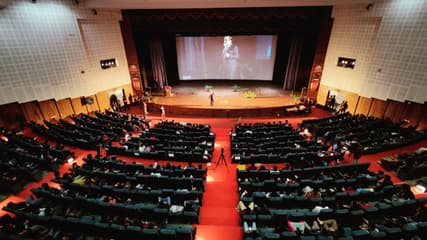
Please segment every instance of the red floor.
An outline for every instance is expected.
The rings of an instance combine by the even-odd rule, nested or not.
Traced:
[[[276,121],[288,119],[291,124],[296,127],[298,123],[307,118],[314,118],[328,116],[329,113],[319,109],[313,109],[313,113],[309,116],[303,117],[289,117],[285,118],[281,117],[240,119],[210,118],[182,118],[174,116],[166,116],[180,122],[193,122],[210,124],[216,135],[216,141],[212,161],[212,165],[208,167],[206,189],[203,198],[203,205],[200,211],[200,222],[197,226],[196,240],[216,240],[221,239],[234,240],[238,240],[242,239],[242,230],[239,223],[239,214],[235,209],[238,199],[236,176],[236,164],[231,164],[229,150],[229,132],[237,122],[259,122]],[[359,162],[371,162],[370,170],[376,172],[381,170],[391,175],[392,179],[395,183],[402,182],[391,173],[386,172],[381,166],[377,164],[381,157],[388,156],[401,152],[408,151],[412,151],[420,147],[427,147],[427,140],[422,142],[398,149],[380,153],[363,156]],[[53,183],[49,182],[53,177],[53,173],[51,173],[39,182],[30,184],[19,194],[15,196],[11,196],[0,203],[0,209],[10,201],[15,202],[24,201],[30,194],[30,189],[39,186],[44,182]],[[71,148],[76,154],[76,161],[79,165],[82,164],[82,158],[89,153],[94,153],[94,151],[87,151],[75,148]],[[221,147],[225,149],[225,154],[227,162],[227,167],[223,164],[216,166],[215,162],[218,159]],[[119,158],[131,162],[142,162],[149,165],[154,160],[142,160],[138,158],[122,157]],[[161,118],[159,115],[150,115],[148,118],[154,123]],[[71,165],[65,164],[60,170],[61,173],[65,173]],[[140,114],[142,109],[135,107],[130,112]],[[7,212],[0,210],[0,216]],[[178,163],[184,165],[187,163]],[[281,163],[279,167],[284,166]],[[158,164],[162,164],[161,160]]]

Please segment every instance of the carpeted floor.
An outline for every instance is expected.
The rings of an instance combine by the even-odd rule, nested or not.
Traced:
[[[286,118],[295,128],[303,119],[324,117],[329,115],[329,113],[320,109],[313,109],[312,114],[307,116],[297,116],[282,118],[284,117],[231,119],[221,118],[181,118],[177,116],[166,116],[179,122],[189,122],[210,124],[214,133],[216,134],[216,142],[211,165],[205,165],[208,169],[207,176],[206,189],[203,198],[203,205],[200,211],[200,224],[196,225],[197,229],[196,240],[215,240],[219,239],[236,240],[242,239],[242,229],[239,223],[239,215],[235,208],[238,202],[238,198],[236,176],[236,170],[237,164],[231,164],[230,155],[230,141],[229,132],[237,122],[252,122],[285,121]],[[371,162],[370,170],[376,172],[380,170],[385,172],[391,175],[394,183],[402,182],[389,172],[384,171],[381,166],[377,164],[381,157],[393,155],[405,151],[412,151],[422,146],[427,148],[427,140],[419,143],[398,149],[380,153],[363,156],[359,162]],[[20,194],[10,196],[5,200],[0,203],[0,209],[9,202],[17,202],[25,200],[31,193],[31,189],[39,186],[45,182],[52,186],[59,187],[50,181],[53,177],[53,173],[51,172],[39,182],[29,184]],[[76,153],[76,163],[80,165],[83,157],[90,153],[95,154],[95,151],[88,151],[70,147],[70,149]],[[139,158],[123,157],[118,157],[128,162],[140,162],[146,164],[151,164],[154,160],[144,160]],[[227,166],[222,163],[218,166],[215,164],[219,157],[221,148],[224,148],[227,164]],[[62,174],[67,172],[71,165],[66,163],[58,170]],[[139,107],[133,107],[129,112],[136,114],[141,114],[143,110]],[[148,117],[155,124],[161,117],[155,114]],[[0,210],[0,216],[7,212]],[[186,163],[173,163],[178,164],[186,165]],[[284,164],[277,164],[281,168]],[[25,134],[32,134],[31,131]],[[163,164],[163,160],[158,163]]]

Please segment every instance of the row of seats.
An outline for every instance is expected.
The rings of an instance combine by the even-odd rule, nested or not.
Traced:
[[[296,232],[284,231],[280,233],[275,233],[270,229],[261,229],[261,237],[246,237],[245,240],[335,240],[333,239],[342,240],[368,240],[377,239],[390,240],[413,239],[420,239],[427,234],[427,221],[416,223],[410,223],[406,224],[401,227],[383,227],[380,231],[374,230],[367,230],[363,229],[357,230],[353,230],[349,228],[345,228],[341,236],[330,236],[319,233],[312,235],[300,235]]]
[[[193,162],[206,163],[211,160],[211,156],[207,155],[202,151],[192,151],[190,150],[185,152],[181,151],[172,151],[156,150],[152,150],[149,152],[142,152],[137,148],[131,148],[122,146],[118,146],[106,145],[107,155],[118,155],[148,159],[159,160],[165,160],[185,162]]]
[[[55,141],[65,144],[78,147],[84,149],[94,150],[98,148],[98,144],[102,141],[102,136],[98,135],[95,135],[87,133],[82,133],[78,130],[72,130],[64,128],[59,125],[53,124],[47,124],[49,127],[39,124],[35,122],[31,122],[30,125],[33,131],[42,136]]]
[[[159,224],[166,223],[195,224],[199,222],[198,211],[194,210],[190,211],[171,212],[170,209],[160,207],[156,204],[142,203],[135,203],[117,202],[113,204],[94,198],[87,198],[81,195],[71,196],[66,196],[58,192],[51,189],[41,188],[31,190],[38,198],[43,198],[48,201],[50,206],[53,207],[57,204],[62,204],[68,206],[73,206],[86,213],[86,214],[91,213],[95,215],[107,214],[113,216],[119,216],[133,218],[141,218],[147,221],[152,221]],[[14,213],[14,209],[6,206],[5,210],[10,211]]]
[[[304,120],[301,124],[301,126],[307,128],[316,137],[325,137],[327,141],[336,143],[339,142],[347,142],[356,141],[360,143],[364,148],[363,152],[366,154],[379,152],[399,147],[425,139],[426,133],[417,131],[412,127],[407,128],[401,127],[401,123],[394,123],[389,119],[381,119],[373,117],[369,117],[362,115],[353,115],[346,113],[333,117],[329,117],[324,119],[308,120]]]
[[[13,212],[16,216],[16,222],[23,222],[28,221],[28,223],[39,228],[52,229],[59,230],[68,233],[74,237],[71,239],[78,239],[78,237],[92,236],[93,237],[102,237],[106,239],[121,239],[125,240],[134,239],[161,240],[165,239],[188,240],[194,239],[196,229],[189,225],[169,225],[162,228],[142,228],[141,226],[133,225],[124,226],[120,224],[99,222],[95,221],[91,218],[87,218],[65,217],[56,215],[50,216],[43,216],[36,214],[17,210]],[[0,232],[0,237],[3,239],[40,239],[44,236],[39,232],[33,233],[28,238],[12,231],[7,233],[7,230],[14,230],[12,229],[7,229],[4,231]]]
[[[327,153],[329,146],[324,144],[320,141],[312,139],[305,133],[301,133],[299,130],[293,129],[291,125],[286,123],[264,123],[248,124],[244,125],[240,124],[236,124],[235,128],[230,132],[231,152],[233,162],[244,163],[287,163],[296,168],[328,165],[331,161],[338,161],[342,159],[343,153],[339,148]]]
[[[200,164],[197,168],[192,166],[182,167],[178,165],[177,167],[172,165],[168,166],[160,166],[156,167],[152,166],[146,166],[140,163],[127,163],[119,159],[114,156],[110,158],[109,157],[99,158],[93,157],[90,155],[83,159],[88,166],[97,167],[107,167],[116,169],[125,172],[132,172],[144,175],[148,175],[152,173],[158,173],[162,176],[175,177],[180,177],[191,176],[195,178],[206,178],[207,170],[206,168],[202,168]]]
[[[204,181],[202,178],[182,177],[172,177],[153,175],[131,176],[127,176],[125,172],[118,173],[112,172],[108,172],[97,170],[93,168],[77,168],[73,170],[78,174],[81,175],[96,177],[100,177],[109,181],[114,182],[129,182],[135,185],[138,184],[143,184],[150,187],[152,189],[161,189],[165,188],[172,189],[190,189],[195,188],[199,190],[204,191]]]
[[[133,189],[117,188],[112,185],[105,184],[100,186],[94,185],[81,184],[73,183],[69,183],[62,186],[68,189],[73,192],[78,192],[79,194],[90,195],[100,195],[102,194],[116,198],[132,199],[132,201],[144,203],[150,203],[157,204],[159,200],[159,197],[170,197],[172,203],[182,203],[189,200],[196,201],[196,200],[203,201],[203,192],[196,190],[187,190],[159,189],[143,190],[145,189]]]

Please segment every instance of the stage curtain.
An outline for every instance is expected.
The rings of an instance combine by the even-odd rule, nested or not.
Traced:
[[[284,82],[283,88],[286,90],[290,90],[294,91],[295,89],[296,84],[298,75],[298,71],[300,63],[302,48],[302,42],[303,42],[300,36],[296,35],[294,35],[291,42],[290,53],[289,53],[287,69],[285,77]]]
[[[160,39],[151,39],[149,43],[151,58],[153,74],[154,79],[158,85],[158,87],[162,89],[166,86],[168,85],[167,76],[165,70],[165,64],[162,46],[162,43]]]

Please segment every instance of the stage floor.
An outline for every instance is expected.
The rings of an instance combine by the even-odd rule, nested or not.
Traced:
[[[214,91],[214,105],[210,106],[209,91],[205,90],[205,83],[193,82],[183,83],[176,86],[172,86],[172,96],[157,96],[156,104],[167,106],[176,106],[190,108],[213,109],[244,109],[265,108],[289,106],[299,103],[294,101],[293,95],[291,91],[285,91],[280,87],[274,85],[268,82],[261,82],[250,83],[252,82],[237,83],[240,87],[236,92],[233,88],[236,82],[209,83],[208,85],[212,86]],[[249,98],[244,95],[252,95],[256,94],[256,98]]]

